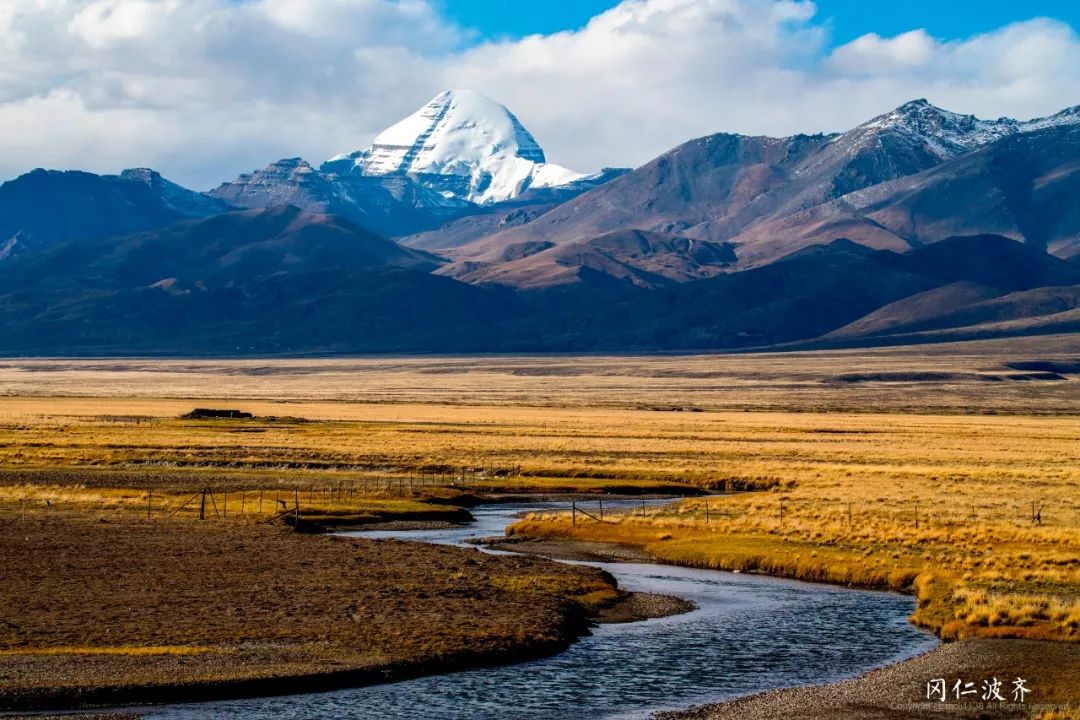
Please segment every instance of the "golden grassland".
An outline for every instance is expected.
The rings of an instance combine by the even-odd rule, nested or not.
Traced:
[[[1078,362],[1080,353],[1075,334],[962,343],[838,351],[733,355],[400,357],[215,360],[153,359],[0,359],[0,395],[27,397],[79,397],[203,399],[230,406],[242,401],[265,400],[273,405],[264,415],[301,415],[318,419],[348,419],[358,404],[438,403],[481,407],[500,406],[738,410],[970,413],[1074,414],[1080,401],[1080,383],[1048,380],[1009,365],[1034,361]],[[323,416],[293,408],[295,402],[347,404],[346,409],[325,408]]]
[[[810,580],[900,589],[913,588],[920,600],[914,620],[949,638],[980,635],[1080,640],[1080,418],[802,414],[794,416],[723,417],[728,431],[713,437],[716,465],[737,476],[780,478],[779,484],[767,492],[722,495],[684,500],[665,509],[608,515],[604,524],[580,515],[575,528],[568,513],[534,516],[513,526],[512,532],[549,537],[569,537],[639,545],[661,560],[681,564],[774,574]]]
[[[32,516],[69,512],[108,519],[114,514],[162,518],[204,486],[227,498],[229,520],[255,522],[293,504],[322,518],[385,519],[456,509],[483,493],[631,492],[654,493],[729,492],[686,499],[662,509],[607,515],[604,523],[561,515],[532,516],[515,526],[514,532],[635,544],[663,561],[856,585],[912,590],[920,601],[913,619],[949,639],[976,636],[1080,640],[1080,375],[1037,379],[1007,367],[1020,361],[1076,362],[1080,357],[1074,338],[1042,338],[1023,341],[843,352],[706,357],[387,358],[324,360],[7,360],[0,367],[0,512]],[[180,420],[195,406],[235,407],[260,416],[249,420]],[[190,506],[175,519],[194,517]]]
[[[1075,638],[1080,616],[1080,418],[1075,416],[923,415],[890,413],[662,412],[629,409],[303,404],[294,408],[323,419],[316,422],[176,420],[191,403],[141,399],[54,398],[47,401],[4,398],[0,410],[9,419],[0,426],[0,504],[114,506],[140,514],[149,500],[155,515],[171,510],[205,483],[225,491],[231,514],[257,513],[256,493],[263,495],[263,515],[300,503],[306,515],[387,518],[397,513],[452,512],[455,492],[588,490],[757,489],[763,492],[694,498],[642,520],[633,516],[603,526],[578,523],[578,536],[640,544],[663,560],[865,585],[908,587],[916,577],[922,605],[915,619],[950,638],[974,634]],[[413,483],[459,481],[462,466],[475,471],[458,491],[419,485],[404,497],[373,494],[378,479],[411,474]],[[569,534],[565,518],[534,520],[518,529],[536,534]],[[67,470],[46,483],[18,471],[42,468]],[[142,421],[109,420],[136,407]],[[497,467],[520,469],[521,477],[488,472]],[[259,402],[248,402],[243,409],[265,412]],[[430,493],[452,506],[428,504]],[[710,504],[711,524],[704,524],[705,502]],[[1032,520],[1032,503],[1041,523]]]

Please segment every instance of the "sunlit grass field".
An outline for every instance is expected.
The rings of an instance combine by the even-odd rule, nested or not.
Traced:
[[[972,635],[1079,638],[1080,621],[1080,376],[1052,380],[1012,377],[1009,365],[1041,359],[1076,361],[1075,342],[1068,337],[922,348],[763,356],[620,358],[441,358],[251,361],[5,361],[0,371],[0,471],[0,503],[10,512],[74,506],[164,514],[205,485],[227,495],[231,518],[269,514],[295,503],[327,516],[420,511],[432,495],[452,505],[456,492],[715,493],[597,523],[582,515],[574,528],[567,516],[531,518],[515,527],[518,532],[634,543],[665,561],[915,591],[921,603],[914,619],[948,638]],[[197,406],[239,408],[259,416],[249,420],[180,420],[179,416]],[[263,493],[262,511],[251,508],[257,493]]]

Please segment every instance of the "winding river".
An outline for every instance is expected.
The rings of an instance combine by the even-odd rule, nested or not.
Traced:
[[[153,709],[147,717],[162,720],[206,718],[336,720],[521,720],[599,718],[647,718],[651,713],[780,687],[834,681],[928,650],[936,640],[907,623],[914,599],[897,594],[854,590],[763,577],[660,565],[594,563],[614,574],[623,589],[670,594],[693,600],[699,608],[687,614],[621,625],[603,625],[557,656],[514,665],[415,679],[391,684],[315,694],[172,706]],[[467,537],[500,535],[518,512],[557,505],[520,505],[488,505],[475,509],[476,523],[466,528],[432,531],[362,533],[366,537],[388,537],[443,544],[462,544]]]

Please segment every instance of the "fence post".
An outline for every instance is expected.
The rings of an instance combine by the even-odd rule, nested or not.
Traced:
[[[707,526],[710,522],[710,518],[708,501],[707,498],[704,502],[705,514],[705,520]]]
[[[199,516],[199,520],[205,520],[206,494],[205,488],[202,492],[201,497]]]
[[[152,490],[148,491],[147,510],[147,520],[151,519],[151,512],[152,494]]]
[[[641,499],[642,517],[645,518],[646,516],[646,504],[644,498]]]
[[[848,504],[848,511],[849,527],[853,525],[853,521],[852,504],[850,501]]]
[[[576,528],[576,501],[572,501],[572,528]]]
[[[914,512],[915,528],[917,529],[919,528],[918,501],[915,501],[914,506]]]
[[[600,522],[603,522],[604,520],[603,504],[602,499],[602,497],[599,501],[599,514]]]
[[[783,525],[784,521],[784,501],[781,497],[780,502],[780,512],[779,510],[780,518],[780,524]]]

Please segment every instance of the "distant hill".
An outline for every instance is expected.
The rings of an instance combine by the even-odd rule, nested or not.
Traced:
[[[537,141],[507,109],[472,92],[447,92],[379,136],[371,147],[313,166],[298,158],[282,160],[199,194],[144,169],[111,176],[38,170],[0,186],[0,354],[490,352],[713,350],[866,345],[1080,332],[1080,107],[1037,120],[979,120],[914,100],[844,133],[776,138],[718,134],[689,141],[632,171],[610,169],[586,176],[549,164]]]
[[[77,242],[0,265],[0,322],[5,328],[4,351],[8,354],[409,352],[681,350],[751,348],[822,338],[827,341],[889,337],[908,332],[1013,323],[1001,332],[1024,332],[1016,323],[1028,319],[1031,332],[1043,332],[1050,317],[1077,306],[1080,267],[1004,238],[955,238],[905,254],[870,250],[846,240],[806,249],[770,265],[695,281],[626,283],[611,277],[610,268],[576,270],[594,274],[581,283],[553,285],[526,291],[471,285],[429,273],[438,264],[430,255],[401,247],[334,216],[311,215],[289,206],[231,213],[113,240]],[[990,253],[1024,269],[1005,282],[984,258]]]
[[[0,185],[0,260],[40,250],[74,239],[99,239],[163,226],[181,219],[209,216],[231,209],[228,203],[188,190],[166,180],[151,169],[126,170],[118,176],[101,176],[83,172],[37,170]]]
[[[738,270],[768,264],[800,248],[845,237],[872,248],[903,251],[956,235],[994,233],[1029,242],[1065,258],[1080,255],[1080,203],[1076,203],[1080,162],[1080,108],[1071,108],[1048,118],[1024,122],[1010,120],[984,121],[939,109],[924,101],[914,101],[842,134],[772,138],[721,134],[689,141],[636,170],[524,221],[495,227],[465,243],[455,243],[447,255],[456,262],[455,275],[514,284],[518,275],[501,271],[494,249],[528,243],[579,244],[614,231],[632,229],[736,246]],[[565,273],[546,273],[562,281],[576,281]],[[429,236],[423,246],[439,247]],[[480,274],[479,263],[493,266]]]
[[[168,352],[223,353],[333,350],[341,346],[414,349],[418,336],[429,342],[452,342],[455,333],[473,333],[473,325],[501,317],[512,304],[498,294],[430,275],[437,263],[425,253],[401,247],[336,216],[308,214],[288,205],[271,208],[233,212],[125,237],[91,241],[75,241],[46,252],[0,264],[0,322],[6,329],[5,352]]]

